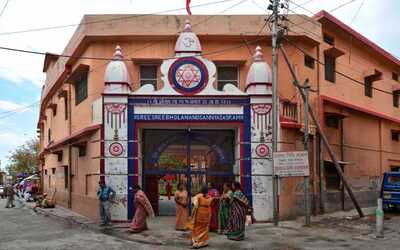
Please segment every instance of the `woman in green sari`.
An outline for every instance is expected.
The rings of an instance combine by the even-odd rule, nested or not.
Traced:
[[[229,200],[232,193],[231,187],[229,183],[224,183],[223,188],[223,192],[220,198],[219,208],[218,213],[218,233],[221,234],[225,234],[227,231],[229,219]]]
[[[247,212],[249,207],[249,203],[245,195],[241,190],[240,182],[236,182],[232,184],[233,191],[230,196],[229,201],[229,218],[227,235],[228,239],[233,240],[239,241],[244,240],[245,234],[245,224]]]

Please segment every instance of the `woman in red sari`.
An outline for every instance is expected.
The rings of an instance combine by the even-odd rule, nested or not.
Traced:
[[[219,197],[220,195],[218,191],[215,187],[213,183],[210,183],[209,186],[208,196],[212,199],[211,204],[211,214],[210,225],[209,230],[212,232],[217,232],[218,228],[218,219],[219,201]]]
[[[130,225],[131,231],[134,233],[138,233],[148,229],[146,221],[147,217],[154,217],[154,212],[152,208],[151,204],[144,192],[142,191],[140,186],[135,184],[134,188],[135,196],[134,200],[135,208],[135,214],[133,219]]]

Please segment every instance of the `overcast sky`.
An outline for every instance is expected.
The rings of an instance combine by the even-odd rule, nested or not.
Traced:
[[[46,27],[73,24],[78,24],[84,14],[126,14],[153,13],[175,9],[184,8],[186,0],[62,0],[10,0],[0,18],[0,46],[46,52],[61,53],[77,26],[65,28],[46,30],[16,34],[5,34],[3,33]],[[28,139],[36,136],[36,127],[41,86],[44,82],[44,75],[42,71],[44,57],[39,55],[32,55],[0,50],[0,158],[3,168],[7,161],[8,152]],[[398,26],[400,19],[400,1],[392,0],[379,1],[375,0],[356,0],[330,13],[338,18],[389,52],[395,55],[400,55],[400,36]],[[216,14],[220,13],[229,14],[265,14],[268,0],[233,0],[222,3],[192,8],[192,14]],[[303,4],[308,11],[290,4],[292,11],[309,15],[323,9],[330,11],[350,0],[294,0],[298,4]],[[214,2],[219,0],[192,0],[192,5]],[[186,14],[186,10],[182,10],[170,12],[164,14]],[[7,1],[8,0],[0,0],[0,14]],[[243,2],[225,12],[223,11],[241,2]],[[31,108],[23,109],[22,107],[33,104]],[[18,108],[18,112],[9,112]]]

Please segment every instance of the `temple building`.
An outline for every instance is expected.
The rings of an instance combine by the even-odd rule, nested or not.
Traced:
[[[57,204],[94,219],[99,218],[96,194],[98,182],[101,178],[118,193],[111,209],[113,221],[127,221],[133,217],[133,185],[139,184],[147,194],[157,215],[174,215],[174,201],[169,196],[179,182],[185,183],[190,195],[196,194],[203,184],[212,184],[220,190],[224,183],[239,181],[259,221],[270,221],[273,215],[272,176],[272,96],[271,63],[271,35],[269,29],[260,32],[265,16],[184,16],[86,15],[62,54],[68,57],[46,54],[43,70],[46,74],[46,81],[42,93],[39,123],[41,173],[44,190],[48,193],[55,193]],[[289,15],[289,32],[283,42],[300,81],[308,79],[311,87],[310,102],[322,125],[359,202],[364,206],[374,204],[378,194],[381,173],[400,168],[400,135],[399,84],[400,61],[328,13],[322,11],[315,16]],[[312,209],[314,213],[352,208],[352,204],[345,193],[337,172],[321,144],[319,135],[310,122],[310,191],[312,195]],[[303,103],[292,82],[287,65],[280,55],[278,64],[279,120],[278,151],[292,151],[303,150]],[[303,214],[303,177],[287,177],[279,179],[279,216],[285,219]],[[124,21],[109,21],[118,18]]]

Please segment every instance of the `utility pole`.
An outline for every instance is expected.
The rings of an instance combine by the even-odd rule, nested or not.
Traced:
[[[309,106],[309,92],[310,88],[309,83],[307,78],[304,84],[303,88],[305,96],[304,105],[304,150],[308,152],[309,148],[309,128],[308,124]],[[304,190],[305,212],[305,225],[308,226],[310,225],[310,206],[309,185],[309,176],[305,176],[304,179]]]
[[[322,130],[321,126],[317,117],[313,111],[312,107],[309,104],[309,113],[315,125],[317,130],[321,137],[323,145],[324,145],[329,155],[333,162],[338,174],[340,177],[357,211],[360,217],[364,217],[363,211],[359,205],[349,184],[346,178],[332,149],[330,146],[327,138]],[[304,102],[305,100],[305,94],[303,90],[300,85],[294,70],[290,63],[286,52],[284,48],[280,45],[280,49],[288,67],[293,79],[293,83],[298,89]]]
[[[277,44],[278,32],[279,10],[279,0],[270,0],[272,4],[269,9],[272,9],[272,95],[273,99],[272,103],[273,107],[272,120],[273,120],[272,129],[273,127],[272,136],[272,149],[273,153],[278,152],[278,144],[279,122],[279,109],[278,86],[278,78],[277,74],[278,70],[278,58],[277,51],[278,47]],[[273,173],[273,217],[274,225],[277,226],[279,221],[278,206],[278,179],[273,168],[272,175]],[[274,156],[273,159],[274,162]]]

